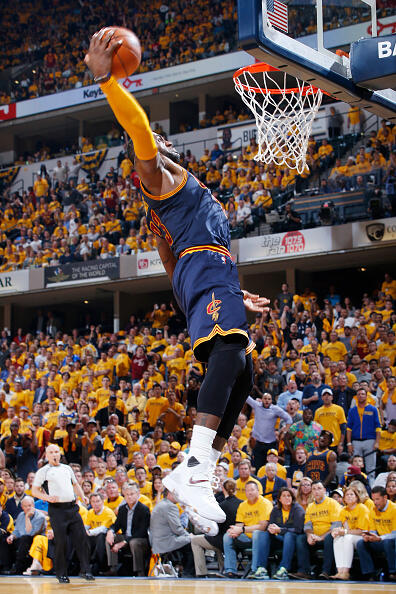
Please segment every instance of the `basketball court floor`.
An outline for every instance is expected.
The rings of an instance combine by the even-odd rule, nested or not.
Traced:
[[[87,582],[78,578],[71,578],[71,583],[66,585],[58,583],[54,577],[27,577],[11,578],[1,577],[0,582],[0,594],[56,594],[67,591],[71,594],[107,594],[113,589],[119,594],[128,594],[133,587],[133,594],[182,594],[186,592],[193,594],[254,594],[258,591],[263,591],[267,594],[301,594],[305,593],[332,594],[373,594],[377,592],[381,594],[395,594],[395,584],[389,583],[356,583],[350,582],[342,583],[318,582],[287,582],[243,580],[207,579],[189,580],[134,578],[99,578],[94,582]]]

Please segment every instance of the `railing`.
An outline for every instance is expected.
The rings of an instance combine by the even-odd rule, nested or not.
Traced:
[[[13,192],[17,192],[24,191],[24,182],[23,178],[18,180],[14,182],[16,183],[12,184],[12,190]]]
[[[190,140],[185,142],[179,143],[175,143],[174,146],[179,152],[185,152],[186,148],[185,149],[186,145],[188,149],[194,145],[200,144],[204,144],[204,149],[208,148],[210,148],[206,145],[210,143],[211,147],[213,146],[213,143],[219,143],[219,139],[216,135],[216,137],[197,140],[191,142]]]

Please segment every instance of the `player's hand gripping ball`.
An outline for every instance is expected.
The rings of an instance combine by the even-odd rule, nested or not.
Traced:
[[[136,71],[140,64],[141,58],[141,48],[140,43],[136,35],[131,31],[122,27],[106,27],[93,35],[85,61],[95,77],[100,77],[106,75],[109,71],[116,79],[125,78],[131,75]]]

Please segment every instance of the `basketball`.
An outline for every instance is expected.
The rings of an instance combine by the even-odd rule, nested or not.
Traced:
[[[139,66],[141,61],[141,48],[139,40],[135,34],[129,29],[122,27],[110,27],[115,33],[113,39],[117,41],[122,40],[122,45],[113,53],[111,74],[117,79],[120,79],[129,76],[135,72]]]

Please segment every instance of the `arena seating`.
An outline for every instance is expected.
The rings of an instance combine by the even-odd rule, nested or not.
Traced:
[[[334,288],[329,272],[328,286],[290,289],[284,282],[268,311],[250,319],[254,380],[250,394],[214,469],[213,489],[218,502],[234,497],[215,544],[217,564],[198,554],[193,542],[205,545],[202,526],[181,507],[177,507],[178,534],[184,533],[191,545],[159,554],[146,541],[145,574],[154,575],[170,561],[172,576],[266,579],[377,580],[395,582],[396,484],[396,284],[391,270],[370,283],[361,280],[351,301],[348,285]],[[95,576],[142,576],[134,567],[133,545],[120,550],[119,565],[110,564],[105,540],[126,500],[125,488],[136,489],[147,518],[168,496],[161,480],[188,455],[192,431],[196,422],[199,388],[205,376],[205,366],[195,359],[184,316],[174,302],[156,302],[155,288],[145,302],[146,311],[129,310],[129,321],[116,332],[99,323],[100,311],[73,329],[60,311],[37,310],[27,327],[0,329],[0,575],[54,575],[56,555],[46,502],[37,498],[32,503],[44,516],[39,535],[26,534],[30,520],[21,522],[25,496],[31,496],[35,474],[46,462],[46,445],[57,444],[82,490],[76,501],[89,538],[90,570]],[[121,130],[114,126],[108,133],[59,148],[59,163],[49,168],[50,151],[43,139],[35,154],[25,154],[0,172],[0,272],[44,267],[156,250],[156,238],[148,229],[137,174],[123,147]],[[261,165],[254,160],[257,150],[255,139],[238,150],[216,144],[199,155],[186,148],[180,163],[213,191],[228,216],[232,238],[332,225],[396,215],[396,130],[383,121],[379,129],[365,133],[355,110],[343,135],[319,140],[310,137],[306,170],[299,176],[293,166]],[[90,34],[108,22],[132,28],[144,42],[141,73],[236,51],[236,14],[233,0],[178,0],[168,5],[161,0],[134,2],[74,0],[23,0],[4,4],[0,29],[2,36],[0,105],[92,84],[83,60]],[[200,129],[248,119],[247,111],[223,104],[201,118]],[[351,5],[341,16],[336,5],[324,7],[326,28],[351,25],[366,18]],[[314,11],[308,5],[301,18],[291,19],[293,37],[315,32]],[[12,185],[19,166],[35,164],[34,186],[23,188]],[[282,565],[282,547],[273,536],[290,532],[297,547],[286,565]],[[253,551],[262,536],[271,544],[266,562],[252,570]],[[68,547],[69,575],[81,573],[75,549]],[[273,423],[259,423],[261,406],[272,406],[276,413]],[[393,0],[377,0],[379,17],[394,14]],[[103,165],[108,147],[120,147],[116,166]],[[335,554],[341,543],[351,554],[349,564]],[[291,500],[300,523],[290,523],[292,512],[282,498]],[[69,170],[63,166],[65,154],[75,157]],[[191,130],[191,122],[182,122],[179,132]],[[246,500],[261,513],[246,512]],[[127,539],[138,527],[135,515]],[[360,507],[350,510],[348,496]],[[13,311],[8,303],[3,318]],[[248,529],[259,521],[261,530]],[[157,123],[154,131],[165,134]]]
[[[396,159],[393,131],[384,122],[376,135],[367,137],[349,134],[326,143],[317,143],[311,138],[307,162],[311,170],[299,177],[293,170],[271,166],[261,166],[253,160],[257,149],[254,140],[240,152],[217,148],[195,156],[189,151],[182,155],[182,164],[212,190],[220,198],[229,217],[232,238],[236,238],[259,233],[263,223],[269,223],[271,232],[289,230],[282,220],[285,205],[292,201],[293,208],[301,217],[301,228],[308,228],[323,224],[337,224],[368,218],[378,218],[396,213],[396,200],[394,186]],[[128,158],[121,152],[118,160],[119,170],[109,169],[102,180],[98,179],[95,168],[77,173],[77,186],[69,179],[75,175],[62,169],[50,177],[43,163],[43,178],[37,178],[33,187],[27,191],[10,193],[8,185],[3,181],[2,202],[3,222],[1,226],[2,238],[0,245],[0,271],[114,256],[123,253],[136,253],[156,249],[155,239],[145,225],[144,210],[137,189],[139,181]],[[325,203],[331,203],[331,219],[320,218],[321,206]],[[108,133],[109,141],[115,145],[120,142],[120,132],[115,128]],[[82,157],[93,148],[90,139],[83,139]],[[390,142],[381,144],[383,126],[389,128]],[[242,206],[247,210],[248,224],[244,224],[239,216]],[[94,196],[97,210],[94,215],[89,204]],[[279,213],[279,217],[269,215],[272,210]]]
[[[4,540],[14,530],[9,522],[10,514],[17,514],[14,492],[29,494],[35,471],[44,459],[46,443],[53,442],[61,447],[65,462],[71,465],[86,497],[98,492],[105,507],[117,512],[126,483],[137,482],[140,488],[140,501],[151,510],[162,500],[162,479],[188,450],[190,430],[195,421],[197,392],[204,373],[202,365],[194,359],[184,322],[172,307],[165,303],[148,311],[140,318],[132,313],[129,323],[116,335],[104,332],[101,327],[71,329],[50,314],[33,321],[31,328],[21,328],[13,335],[6,328],[1,332],[0,413],[0,448],[4,455],[0,484],[1,514],[5,529],[0,570],[8,575],[24,569],[27,575],[52,573],[54,554],[49,535],[44,535],[12,566],[15,553]],[[394,409],[396,348],[395,336],[396,324],[396,280],[387,274],[373,286],[361,285],[362,298],[354,303],[331,288],[319,296],[311,289],[292,295],[285,284],[274,302],[272,312],[256,318],[250,329],[256,342],[253,354],[255,374],[252,394],[259,398],[265,392],[271,393],[274,404],[285,406],[286,401],[297,397],[295,410],[286,405],[298,427],[301,419],[299,399],[307,398],[318,373],[320,393],[329,387],[334,402],[343,407],[348,417],[358,390],[364,386],[370,402],[380,413],[382,425],[374,469],[367,479],[368,461],[358,456],[352,457],[349,445],[333,448],[338,454],[338,463],[328,485],[329,495],[342,502],[343,492],[352,481],[360,483],[360,500],[370,511],[374,505],[368,494],[374,485],[385,485],[388,502],[396,499],[396,453]],[[250,406],[245,406],[216,470],[220,482],[233,477],[240,497],[249,479],[238,478],[238,460],[259,460],[251,434],[256,418]],[[285,432],[280,425],[277,429],[276,449],[268,450],[267,460],[286,481],[309,514],[312,491],[302,492],[294,471],[293,446],[298,447],[299,432]],[[28,467],[10,451],[9,440],[16,439],[22,450],[30,446],[33,432],[38,445]],[[233,577],[264,579],[250,572],[251,547],[240,556]],[[313,447],[322,428],[345,431],[341,421],[329,425],[316,406]],[[94,547],[91,560],[93,573],[109,575],[105,561]],[[119,562],[119,575],[133,575],[132,558],[126,553]],[[114,516],[107,510],[101,521],[105,531],[92,534],[98,547]],[[324,558],[319,550],[304,580],[317,576]],[[383,570],[388,579],[394,579],[384,558],[379,554],[372,578]],[[92,509],[81,499],[80,512],[88,529],[92,529]],[[359,549],[349,576],[361,580],[363,568]],[[276,550],[268,559],[268,570],[275,575],[281,558]],[[256,464],[249,477],[262,480],[269,468]],[[275,504],[272,488],[264,484],[264,497]],[[294,556],[289,575],[299,577]],[[69,572],[79,572],[72,556]],[[115,425],[116,439],[106,427]],[[304,456],[311,446],[304,441]],[[169,407],[177,411],[177,420],[169,411]],[[286,302],[291,304],[288,313],[284,307]],[[106,417],[115,409],[114,418]],[[348,336],[346,326],[353,329]],[[349,400],[342,400],[345,391]]]
[[[140,3],[138,16],[135,8],[126,6],[118,1],[108,2],[94,8],[89,3],[58,1],[56,6],[45,0],[30,3],[26,0],[21,0],[17,5],[9,4],[5,7],[0,28],[3,41],[0,64],[2,70],[18,67],[18,78],[9,76],[7,87],[0,91],[0,104],[31,98],[91,84],[91,78],[84,65],[83,60],[89,36],[106,23],[130,27],[145,41],[141,71],[154,70],[225,53],[236,49],[236,19],[233,2],[228,0],[208,4],[202,1],[192,3],[187,0],[179,0],[176,7],[168,7],[160,2],[153,3],[144,0]],[[369,18],[367,13],[352,7],[341,17],[335,6],[325,6],[324,11],[324,21],[327,29],[351,25]],[[298,18],[293,18],[293,8],[290,20],[292,36],[297,37],[315,32],[316,15],[313,7],[306,6],[304,12],[298,11]],[[391,0],[382,0],[376,4],[379,18],[392,15],[393,6]],[[159,33],[159,38],[151,36],[153,30]],[[57,28],[47,26],[52,22],[58,23]]]

